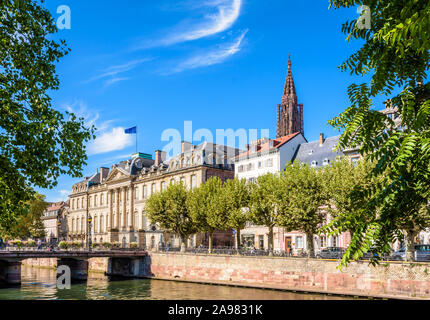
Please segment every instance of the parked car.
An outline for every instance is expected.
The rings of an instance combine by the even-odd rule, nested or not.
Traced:
[[[415,245],[415,260],[418,261],[430,261],[430,246],[429,244],[425,245],[417,245],[419,244]],[[405,247],[404,247],[399,250],[393,253],[392,257],[391,255],[392,260],[395,260],[400,261],[405,260]]]
[[[317,258],[326,259],[341,259],[345,251],[345,248],[339,247],[329,247],[322,249],[316,256]]]

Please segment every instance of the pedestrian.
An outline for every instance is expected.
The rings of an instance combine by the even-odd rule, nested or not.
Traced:
[[[0,238],[0,250],[4,249],[3,248],[3,240],[4,239]]]
[[[293,256],[293,251],[291,245],[289,245],[288,248],[288,254],[290,257]]]
[[[42,242],[40,238],[39,238],[37,242],[38,248],[38,250],[41,250],[42,248]]]

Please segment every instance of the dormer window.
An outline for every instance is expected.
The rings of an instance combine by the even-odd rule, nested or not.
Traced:
[[[315,161],[312,161],[311,166],[312,167],[316,167],[317,165],[317,161],[313,160]]]
[[[325,158],[323,162],[324,167],[325,166],[329,165],[330,161],[328,158]]]
[[[309,150],[309,153],[307,154],[312,155],[313,154],[313,150]]]

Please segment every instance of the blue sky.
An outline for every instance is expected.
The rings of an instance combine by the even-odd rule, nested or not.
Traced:
[[[328,0],[293,1],[289,0],[139,0],[117,1],[48,0],[46,4],[56,20],[61,15],[57,13],[57,7],[65,4],[71,8],[71,30],[59,30],[59,37],[66,40],[73,52],[60,61],[57,70],[61,83],[60,89],[52,94],[54,107],[60,110],[72,110],[85,118],[88,124],[95,124],[98,129],[97,139],[88,145],[89,159],[82,175],[91,175],[101,166],[109,166],[129,157],[135,150],[134,136],[123,135],[123,129],[138,125],[139,151],[152,154],[166,145],[161,139],[162,132],[171,127],[183,133],[184,121],[193,121],[193,131],[205,127],[215,133],[215,129],[269,129],[272,139],[276,134],[276,105],[280,103],[287,70],[288,53],[291,54],[293,74],[300,103],[304,104],[305,135],[308,141],[316,140],[322,131],[329,137],[337,134],[326,122],[344,110],[348,103],[346,89],[349,84],[364,81],[340,72],[338,67],[350,54],[359,48],[360,42],[345,42],[346,36],[341,33],[341,23],[358,17],[357,9],[328,10]],[[48,202],[67,198],[73,183],[80,180],[63,175],[59,180],[58,187],[52,190],[38,190],[47,195]]]

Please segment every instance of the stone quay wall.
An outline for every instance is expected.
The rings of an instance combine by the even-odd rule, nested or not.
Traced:
[[[22,264],[28,266],[44,268],[48,268],[55,269],[57,266],[57,258],[36,258],[32,259],[26,259],[22,261]],[[94,272],[103,273],[107,271],[108,262],[108,258],[90,258],[89,260],[88,258],[89,266],[89,272]]]
[[[155,279],[176,280],[251,287],[332,294],[384,298],[430,299],[430,263],[410,263],[398,262],[382,263],[377,267],[370,266],[367,261],[354,262],[341,271],[337,269],[339,261],[295,258],[255,257],[204,255],[169,253],[151,253],[148,258],[148,275]]]
[[[346,295],[364,297],[412,299],[430,299],[430,263],[413,263],[397,262],[383,263],[375,267],[369,265],[367,261],[354,262],[341,271],[336,268],[340,261],[296,258],[254,257],[230,256],[150,252],[139,268],[138,277],[155,279],[238,286],[314,293]],[[109,258],[90,258],[89,263],[89,272],[108,272]],[[39,267],[56,267],[57,259],[26,259],[23,264]]]

